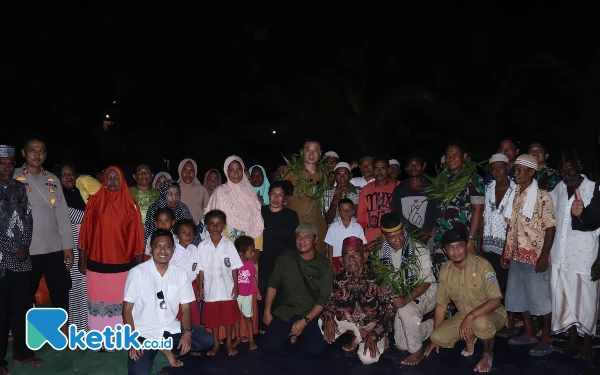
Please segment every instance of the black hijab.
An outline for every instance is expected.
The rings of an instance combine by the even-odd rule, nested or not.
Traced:
[[[75,186],[71,189],[67,188],[63,185],[62,187],[64,196],[68,207],[84,211],[86,206],[85,201],[84,201],[78,188]],[[57,166],[56,170],[56,174],[59,179],[61,178],[62,170],[65,167],[71,167],[76,175],[76,169],[72,164],[66,163]]]

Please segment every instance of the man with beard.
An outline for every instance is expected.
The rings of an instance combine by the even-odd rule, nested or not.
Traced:
[[[563,151],[559,165],[559,173],[562,180],[550,194],[552,198],[556,217],[556,227],[557,235],[551,250],[551,263],[550,282],[552,293],[552,333],[556,334],[568,331],[570,339],[566,349],[569,351],[575,349],[579,346],[578,334],[584,336],[583,346],[575,358],[590,360],[593,354],[592,340],[596,332],[596,325],[598,310],[597,302],[600,295],[599,281],[600,275],[599,240],[600,230],[584,232],[572,230],[570,206],[575,199],[575,191],[578,190],[582,201],[587,205],[593,197],[595,184],[589,180],[581,173],[582,165],[576,150],[570,149]]]
[[[355,351],[358,345],[358,356],[363,364],[371,364],[377,362],[385,349],[385,338],[391,330],[395,312],[392,302],[391,290],[381,288],[376,282],[375,278],[369,276],[369,271],[365,263],[367,257],[363,246],[363,242],[360,238],[352,236],[343,240],[341,262],[344,267],[335,277],[333,291],[325,304],[319,324],[323,332],[324,340],[331,345],[339,336],[347,332],[351,332],[353,337],[351,342],[343,347],[343,351],[350,352]]]
[[[475,372],[488,373],[492,367],[493,357],[494,335],[506,324],[507,314],[501,304],[502,295],[493,269],[489,262],[468,252],[466,233],[461,230],[451,230],[444,233],[442,240],[444,249],[450,261],[445,263],[440,272],[440,282],[434,316],[434,328],[430,335],[431,342],[425,352],[425,356],[429,356],[434,350],[439,353],[439,348],[453,348],[456,342],[462,339],[466,342],[465,348],[460,355],[467,357],[472,356],[474,352],[474,345],[477,339],[481,340],[483,348],[483,354],[481,359],[474,369]],[[459,312],[449,319],[443,320],[450,300],[454,302]]]

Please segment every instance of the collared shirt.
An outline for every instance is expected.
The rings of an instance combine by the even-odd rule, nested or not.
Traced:
[[[438,205],[437,220],[434,234],[435,248],[435,253],[444,255],[444,259],[448,260],[445,255],[441,241],[443,234],[450,229],[469,231],[473,213],[472,204],[485,204],[485,188],[481,177],[478,173],[473,173],[462,191],[447,205],[440,203]],[[446,173],[452,175],[446,170],[439,173]]]
[[[200,252],[198,248],[193,244],[189,244],[187,248],[185,248],[180,244],[178,240],[175,240],[175,249],[172,258],[170,262],[180,267],[185,270],[190,282],[196,281],[196,277],[200,270],[199,263],[200,265]]]
[[[467,258],[467,262],[463,270],[459,270],[451,261],[446,262],[441,268],[439,277],[440,281],[436,297],[437,303],[443,305],[453,301],[459,311],[464,314],[467,314],[493,298],[502,298],[502,294],[497,280],[495,271],[488,261],[480,257],[468,253]],[[506,317],[506,310],[501,306],[494,310]]]
[[[16,180],[11,180],[6,187],[0,187],[0,269],[7,269],[13,272],[23,272],[32,270],[31,259],[29,255],[23,262],[16,258],[16,252],[19,246],[29,247],[32,239],[32,227],[33,223],[31,207],[27,195],[25,186]],[[0,303],[8,303],[6,300]]]
[[[348,237],[354,236],[360,238],[366,245],[366,241],[363,228],[355,221],[357,220],[353,218],[347,228],[341,221],[336,221],[332,223],[327,232],[325,239],[326,244],[333,247],[333,257],[340,257],[342,254],[342,248],[343,240]]]
[[[68,207],[64,197],[61,184],[58,177],[42,168],[40,173],[36,174],[30,173],[25,164],[23,167],[15,170],[14,178],[24,184],[31,206],[34,224],[30,254],[35,255],[46,254],[69,249],[74,249],[75,245],[72,233]]]
[[[325,215],[330,208],[335,210],[336,215],[333,221],[339,221],[340,219],[338,208],[337,206],[331,207],[332,200],[336,190],[335,188],[324,191],[323,198],[324,202],[323,207],[323,215]],[[350,199],[354,203],[355,209],[354,213],[354,217],[356,217],[357,213],[356,207],[358,204],[360,190],[356,187],[350,183],[349,187],[348,192],[342,196],[342,200],[344,198]]]
[[[536,177],[538,184],[539,188],[550,192],[554,189],[557,184],[562,181],[560,175],[558,171],[549,167],[546,165],[536,173]]]
[[[330,261],[321,254],[315,251],[315,256],[309,260],[305,260],[300,257],[297,249],[284,252],[277,260],[273,271],[268,281],[268,287],[278,289],[278,293],[283,293],[283,302],[277,306],[272,314],[287,322],[295,315],[303,316],[309,313],[315,305],[323,306],[328,299],[332,290],[333,272]],[[302,275],[303,273],[312,290],[312,294],[307,290]],[[317,301],[313,299],[312,295],[317,295]]]
[[[194,302],[195,298],[192,286],[185,271],[171,263],[163,276],[157,270],[153,260],[149,260],[131,269],[128,273],[124,291],[124,301],[134,304],[132,315],[135,329],[140,332],[140,336],[150,340],[159,340],[165,331],[173,334],[180,333],[180,322],[176,319],[181,304]],[[161,299],[156,295],[162,291],[166,305],[166,309],[160,309]]]
[[[362,176],[358,177],[355,177],[350,180],[350,182],[351,184],[359,189],[361,189],[369,183],[375,181],[375,178],[373,177],[368,181]]]
[[[417,241],[413,241],[415,255],[419,257],[419,272],[416,276],[416,280],[423,280],[423,282],[434,283],[436,282],[434,274],[433,274],[431,258],[429,250],[422,245]],[[392,259],[392,263],[395,269],[398,270],[402,267],[402,249],[398,250],[397,251],[390,246],[391,255]],[[405,239],[408,241],[411,239]]]
[[[496,184],[494,180],[486,186],[485,195],[485,203],[483,217],[484,217],[482,250],[485,252],[491,252],[502,256],[504,250],[506,241],[507,223],[505,219],[504,211],[513,190],[516,189],[516,185],[513,181],[509,179],[509,186],[497,208],[496,205],[496,195],[495,188]]]
[[[554,210],[556,215],[556,233],[551,252],[551,258],[552,266],[559,269],[584,275],[591,275],[591,268],[597,257],[599,245],[600,229],[586,232],[573,230],[571,222],[572,218],[571,211],[572,204],[575,199],[575,194],[569,198],[567,188],[564,182],[560,182],[550,194],[552,198]],[[583,180],[578,188],[583,202],[585,206],[589,205],[592,199],[595,187],[595,183],[582,175]]]
[[[358,280],[354,280],[352,276],[344,272],[340,272],[336,275],[332,292],[324,307],[322,318],[323,323],[338,320],[343,320],[354,323],[360,328],[368,331],[377,336],[376,341],[380,340],[385,334],[392,331],[396,311],[392,299],[392,292],[390,288],[381,288],[376,281],[369,273],[368,268],[364,264],[363,271]]]
[[[200,257],[199,262],[199,270],[204,272],[204,278],[203,282],[204,292],[204,301],[208,302],[227,301],[232,300],[232,292],[234,283],[232,271],[241,268],[243,264],[237,251],[232,241],[223,236],[216,248],[210,238],[201,242],[199,246]]]
[[[508,223],[506,243],[503,258],[513,260],[527,264],[536,264],[543,248],[544,244],[544,240],[546,229],[556,226],[555,216],[552,199],[547,191],[538,188],[537,197],[533,214],[531,219],[522,214],[522,212],[530,185],[525,191],[521,192],[519,186],[516,187],[512,213],[511,218]]]

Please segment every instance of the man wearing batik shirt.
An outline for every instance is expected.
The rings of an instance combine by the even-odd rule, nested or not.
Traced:
[[[592,340],[596,333],[596,323],[598,315],[598,300],[600,296],[599,280],[600,272],[599,242],[600,229],[586,232],[572,230],[571,204],[576,199],[574,190],[578,189],[584,204],[588,205],[593,198],[595,183],[589,180],[581,173],[582,165],[578,155],[573,148],[562,153],[559,168],[562,180],[550,194],[552,198],[556,217],[556,226],[557,234],[551,250],[551,263],[550,282],[552,293],[552,333],[557,334],[568,331],[570,340],[566,348],[570,351],[579,347],[582,348],[575,358],[591,361],[593,353]],[[583,346],[578,345],[579,335],[584,336]]]
[[[481,178],[477,173],[473,173],[458,194],[447,204],[438,201],[438,208],[436,225],[434,233],[435,249],[433,260],[434,269],[439,269],[447,260],[441,241],[444,233],[451,229],[464,231],[468,233],[467,249],[469,253],[475,253],[477,237],[483,224],[483,211],[485,200],[485,189]],[[439,173],[446,174],[448,186],[461,177],[461,171],[467,161],[468,155],[464,146],[461,142],[453,142],[446,147],[446,162],[447,168]]]
[[[26,363],[36,367],[43,365],[43,361],[35,356],[34,352],[27,347],[25,339],[26,329],[25,315],[31,307],[31,273],[32,267],[29,247],[31,243],[33,222],[31,209],[27,195],[25,185],[13,179],[15,168],[15,147],[0,145],[0,301],[0,353],[4,356],[0,362],[0,374],[8,374],[8,363],[4,358],[7,352],[9,330],[13,333],[13,363]]]
[[[561,181],[559,171],[551,168],[547,164],[547,160],[549,157],[545,147],[539,143],[532,143],[528,149],[528,154],[532,155],[537,160],[538,166],[538,171],[536,174],[536,178],[539,188],[549,192],[553,190],[556,185]]]
[[[323,196],[324,202],[324,216],[328,225],[339,219],[338,204],[340,200],[346,198],[351,200],[356,207],[358,203],[359,194],[360,190],[350,183],[351,173],[349,164],[345,162],[340,162],[335,167],[334,171],[336,184],[334,188],[324,192]],[[356,217],[356,211],[355,209],[354,217]]]
[[[556,223],[552,199],[549,193],[539,188],[534,177],[537,170],[537,161],[533,156],[525,154],[518,157],[514,165],[516,189],[505,210],[505,216],[508,220],[507,237],[504,253],[501,261],[502,267],[509,269],[505,303],[506,310],[512,313],[521,312],[525,326],[525,332],[521,335],[511,338],[508,344],[515,345],[537,344],[528,352],[533,356],[542,356],[552,353],[554,349],[550,340],[550,334],[552,307],[548,270],[550,254],[556,230]],[[533,329],[532,315],[542,316],[542,338],[538,340]]]
[[[391,212],[391,202],[392,194],[396,184],[388,180],[388,176],[389,160],[380,158],[374,161],[373,166],[375,181],[368,184],[361,190],[359,197],[358,206],[357,221],[364,229],[367,242],[371,242],[381,233],[380,222],[380,218],[385,214]]]
[[[385,338],[392,328],[395,312],[392,302],[391,290],[381,288],[370,274],[365,262],[367,257],[363,245],[363,241],[356,237],[349,237],[343,241],[341,261],[344,267],[335,277],[333,290],[328,300],[325,304],[319,323],[323,332],[324,340],[331,345],[342,333],[351,332],[353,336],[351,343],[344,346],[343,350],[347,352],[354,352],[358,345],[358,356],[363,364],[371,364],[377,362],[385,349]]]

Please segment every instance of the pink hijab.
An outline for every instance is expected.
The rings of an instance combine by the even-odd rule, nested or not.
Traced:
[[[256,194],[247,178],[244,176],[240,182],[236,184],[230,181],[228,177],[226,183],[216,188],[211,197],[205,212],[215,209],[223,210],[227,216],[227,225],[246,233],[244,234],[254,238],[261,236],[264,229],[264,224],[261,213],[261,206]],[[234,161],[238,161],[244,169],[245,168],[242,159],[237,156],[233,155],[226,159],[223,169],[226,177],[229,165]]]

